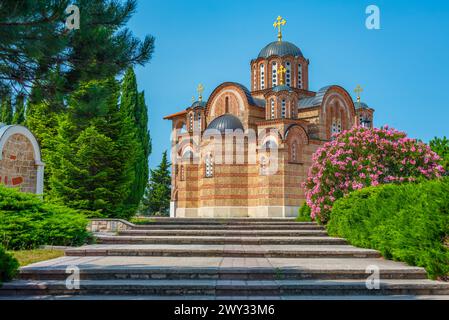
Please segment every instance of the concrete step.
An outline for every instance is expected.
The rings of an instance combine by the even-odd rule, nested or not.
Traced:
[[[255,245],[266,244],[289,245],[297,244],[322,245],[342,245],[347,244],[346,240],[339,238],[327,237],[217,237],[219,236],[211,237],[179,236],[172,237],[158,236],[122,236],[96,235],[96,243],[103,244],[238,244]]]
[[[118,235],[123,236],[164,236],[168,237],[175,236],[186,236],[209,237],[213,236],[222,237],[288,237],[318,237],[327,236],[327,232],[324,230],[203,230],[198,230],[124,230],[119,232]]]
[[[298,222],[293,218],[287,218],[267,219],[259,218],[261,219],[243,218],[222,219],[192,218],[151,218],[146,222],[142,222],[142,224],[150,225],[157,224],[170,224],[203,225],[212,225],[216,224],[225,225],[253,224],[317,224],[313,222]]]
[[[284,230],[325,230],[324,227],[316,224],[309,224],[291,223],[287,224],[283,223],[284,224],[235,224],[231,225],[223,224],[207,224],[209,225],[201,224],[155,224],[139,225],[135,225],[132,230],[200,230],[266,230],[277,230],[275,231]]]
[[[295,295],[339,295],[343,296],[352,295],[449,295],[449,283],[426,280],[381,280],[379,289],[368,289],[365,280],[225,280],[129,280],[80,280],[80,289],[67,289],[66,281],[54,280],[37,281],[19,280],[4,284],[0,291],[0,295],[118,295],[159,295],[163,296],[204,295],[231,296],[272,296]]]
[[[377,258],[381,255],[374,250],[358,248],[347,245],[245,245],[189,245],[153,244],[131,245],[122,245],[113,244],[109,245],[90,245],[72,249],[66,250],[65,254],[68,256],[160,256],[197,257],[269,257],[312,258],[324,257],[331,258],[337,257],[342,258],[352,257],[357,258]]]

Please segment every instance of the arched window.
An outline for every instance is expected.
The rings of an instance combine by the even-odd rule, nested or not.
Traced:
[[[284,98],[281,103],[281,117],[284,118],[286,117],[286,102]]]
[[[229,97],[226,97],[225,100],[225,113],[229,113]]]
[[[275,104],[274,99],[271,99],[271,110],[270,108],[271,115],[271,119],[274,119],[275,117]]]
[[[298,64],[298,88],[303,88],[302,81],[303,80],[302,77],[302,65],[300,64]]]
[[[291,86],[291,66],[290,62],[286,62],[286,69],[285,78],[285,82],[287,86]]]
[[[256,65],[254,65],[253,70],[253,87],[254,89],[252,90],[257,90],[257,72]]]
[[[293,162],[297,162],[298,161],[297,150],[297,145],[296,141],[294,142],[293,142],[291,150],[291,159]]]
[[[260,67],[260,87],[261,89],[265,89],[265,68],[264,64],[261,64]]]
[[[194,121],[193,117],[193,113],[190,113],[189,120],[189,131],[193,131],[193,121]]]
[[[208,154],[205,159],[205,177],[208,178],[213,177],[213,158],[211,154]]]
[[[201,130],[201,112],[199,112],[201,111],[197,112],[197,127],[200,132]]]
[[[277,85],[277,64],[278,63],[274,62],[272,64],[272,87],[278,86]]]
[[[331,128],[331,135],[336,134],[338,134],[342,132],[342,123],[340,118],[333,118]]]

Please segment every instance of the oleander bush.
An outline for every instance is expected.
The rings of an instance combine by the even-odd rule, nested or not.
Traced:
[[[86,229],[88,222],[87,218],[75,210],[59,205],[45,202],[35,195],[21,192],[17,190],[0,186],[0,244],[9,250],[32,249],[42,245],[52,245],[71,246],[83,244],[90,237],[90,233]]]
[[[328,222],[333,203],[338,199],[351,192],[365,187],[388,183],[399,183],[415,181],[421,178],[431,179],[439,177],[443,174],[444,170],[440,163],[441,159],[428,145],[407,137],[405,133],[386,127],[379,129],[372,129],[360,127],[356,127],[333,136],[333,140],[328,142],[313,155],[313,163],[309,171],[308,178],[305,184],[307,203],[311,210],[311,216],[324,223]]]
[[[18,272],[19,264],[17,260],[10,254],[6,252],[4,248],[0,245],[0,287],[2,282],[8,281],[12,279],[17,273]]]
[[[380,251],[384,257],[405,262],[409,264],[424,267],[432,278],[449,275],[449,177],[440,179],[425,181],[419,183],[389,184],[366,188],[352,193],[336,201],[333,206],[331,215],[327,227],[329,234],[333,236],[343,237],[356,246],[375,249]]]
[[[435,138],[431,140],[429,144],[430,144],[431,149],[439,155],[441,159],[441,163],[444,168],[446,172],[446,175],[449,175],[449,140],[447,137],[439,138],[435,137]]]

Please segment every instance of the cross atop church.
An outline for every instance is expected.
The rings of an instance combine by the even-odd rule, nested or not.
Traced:
[[[363,92],[363,88],[359,85],[358,84],[354,91],[357,95],[357,101],[359,104],[361,100],[360,97],[360,93]]]
[[[286,73],[286,69],[281,63],[277,71],[278,76],[279,80],[279,84],[282,85],[284,84],[284,74]]]
[[[204,91],[204,86],[200,83],[197,88],[198,96],[199,94],[198,101],[202,101],[202,95]]]
[[[283,27],[286,23],[286,20],[284,19],[280,16],[279,15],[273,25],[275,27],[273,28],[278,28],[278,41],[281,42],[282,40],[282,25]]]

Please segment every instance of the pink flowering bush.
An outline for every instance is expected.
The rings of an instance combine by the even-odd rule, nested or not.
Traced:
[[[379,129],[372,129],[357,127],[334,136],[334,140],[327,143],[313,154],[313,163],[309,171],[308,178],[305,184],[307,203],[311,210],[311,218],[327,223],[334,201],[355,190],[361,189],[367,186],[375,186],[380,184],[391,183],[411,182],[421,178],[430,179],[440,177],[444,172],[443,167],[439,164],[440,158],[428,145],[407,137],[405,133],[386,127]]]

